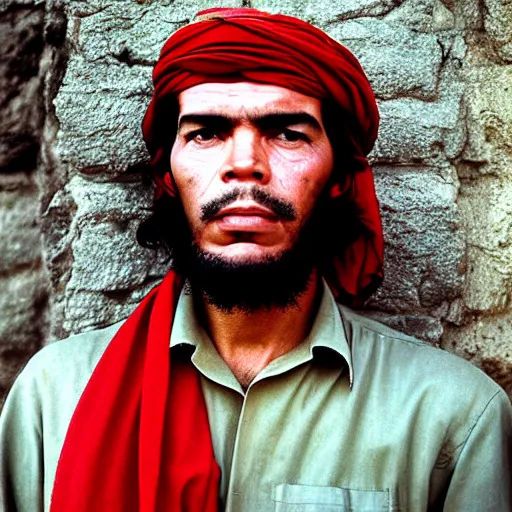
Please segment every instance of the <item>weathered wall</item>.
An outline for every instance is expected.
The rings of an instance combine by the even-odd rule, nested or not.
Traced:
[[[40,70],[43,48],[44,5],[8,6],[0,5],[0,232],[1,248],[0,271],[0,394],[8,387],[21,366],[41,345],[46,336],[46,311],[49,288],[42,262],[39,196],[36,172],[41,130],[44,117],[44,108],[40,99],[42,95],[42,77]]]
[[[171,32],[189,21],[197,10],[217,5],[247,6],[299,16],[324,29],[359,56],[378,97],[382,120],[379,140],[371,156],[381,205],[387,243],[385,284],[368,304],[371,314],[392,325],[473,360],[512,393],[512,4],[504,0],[304,0],[284,1],[256,0],[235,2],[123,0],[9,1],[0,11],[0,23],[10,28],[0,32],[0,52],[6,52],[6,69],[1,78],[0,107],[6,121],[0,133],[0,231],[7,243],[3,251],[0,278],[5,306],[0,309],[1,386],[6,389],[15,369],[31,351],[57,337],[111,323],[125,317],[168,268],[165,256],[137,247],[133,233],[151,202],[151,191],[140,182],[139,168],[146,158],[139,127],[151,90],[150,71],[162,44]],[[3,42],[17,42],[9,51]]]

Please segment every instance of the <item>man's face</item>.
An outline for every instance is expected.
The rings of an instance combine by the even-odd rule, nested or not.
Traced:
[[[255,263],[278,256],[293,247],[331,173],[333,165],[333,152],[322,122],[320,100],[277,86],[240,82],[203,84],[187,89],[179,95],[180,114],[177,136],[171,154],[171,168],[196,245],[201,250],[230,261]]]

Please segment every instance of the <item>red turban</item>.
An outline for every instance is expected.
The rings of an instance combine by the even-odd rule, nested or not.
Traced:
[[[361,228],[360,236],[322,272],[339,301],[360,305],[377,287],[382,279],[383,243],[378,203],[375,194],[372,174],[366,158],[377,137],[379,115],[373,92],[360,64],[350,51],[310,24],[289,16],[268,14],[254,9],[226,9],[208,9],[199,13],[193,22],[174,33],[164,45],[153,73],[154,92],[142,125],[144,138],[152,159],[152,166],[157,198],[164,192],[175,196],[174,184],[169,167],[169,103],[176,107],[176,96],[189,87],[209,82],[224,82],[247,81],[281,86],[315,98],[333,101],[338,105],[343,116],[340,122],[347,132],[351,169],[335,170],[337,183],[330,196],[342,196],[354,206]],[[342,233],[332,235],[343,237]]]

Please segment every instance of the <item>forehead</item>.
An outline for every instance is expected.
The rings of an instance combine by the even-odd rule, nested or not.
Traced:
[[[317,99],[283,87],[265,84],[260,84],[249,82],[237,82],[233,83],[205,83],[190,88],[180,93],[178,97],[181,115],[202,112],[216,113],[229,112],[255,112],[260,113],[277,111],[304,112],[310,114],[319,120],[321,119],[321,101]]]

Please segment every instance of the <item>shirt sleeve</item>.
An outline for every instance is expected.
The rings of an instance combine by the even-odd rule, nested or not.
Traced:
[[[38,391],[34,383],[34,377],[27,367],[18,378],[6,400],[0,418],[0,509],[4,512],[38,512],[43,511],[43,488],[42,427]]]
[[[512,407],[508,397],[501,388],[487,404],[484,410],[471,430],[462,449],[454,470],[447,494],[443,510],[447,512],[453,511],[512,512],[511,495],[512,422]]]

